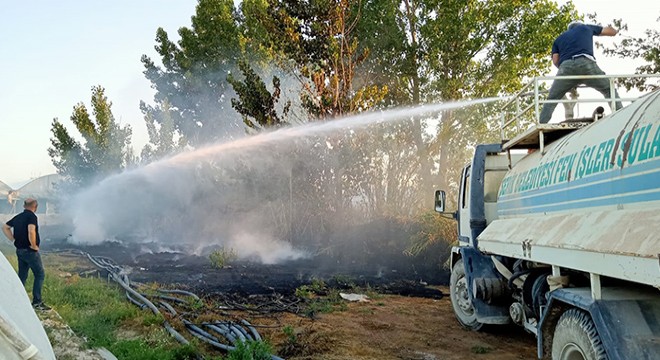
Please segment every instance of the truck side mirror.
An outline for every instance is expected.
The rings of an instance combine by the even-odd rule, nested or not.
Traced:
[[[435,211],[440,213],[444,213],[445,209],[446,195],[444,190],[436,190],[435,193]]]

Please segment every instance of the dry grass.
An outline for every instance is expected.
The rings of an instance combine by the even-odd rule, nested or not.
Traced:
[[[368,303],[342,303],[342,310],[328,313],[319,312],[311,319],[288,313],[254,316],[239,311],[231,312],[230,317],[245,318],[255,325],[270,326],[258,328],[263,337],[270,343],[275,353],[282,355],[291,360],[316,359],[330,360],[339,359],[478,359],[495,360],[532,359],[535,355],[535,341],[532,336],[506,328],[504,334],[476,333],[463,330],[455,321],[448,297],[437,301],[433,299],[371,294],[377,298]],[[169,356],[144,357],[145,351],[151,352],[155,349],[162,354],[172,354],[172,340],[162,330],[156,319],[150,319],[148,312],[139,310],[128,303],[116,287],[105,283],[103,279],[84,279],[73,274],[91,267],[84,261],[74,261],[70,258],[48,255],[45,260],[48,276],[48,286],[45,290],[45,296],[51,296],[55,309],[65,309],[63,316],[76,331],[92,339],[92,343],[99,346],[108,344],[112,351],[118,353],[120,358],[131,358],[130,354],[141,354],[139,358],[176,358]],[[99,297],[112,308],[113,317],[110,334],[105,338],[96,338],[95,332],[104,321],[97,317],[108,312],[99,310]],[[213,318],[209,312],[198,317],[200,321]],[[55,294],[67,291],[66,297]],[[89,309],[96,309],[97,316]],[[448,289],[442,288],[443,293],[447,293]],[[55,268],[67,270],[57,272]]]

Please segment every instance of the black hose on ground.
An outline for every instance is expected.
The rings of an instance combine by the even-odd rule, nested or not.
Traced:
[[[195,294],[191,292],[183,290],[175,289],[158,289],[157,291],[164,293],[170,293],[184,295],[189,296],[196,300],[200,300],[200,298]]]
[[[125,292],[127,298],[130,302],[139,307],[141,308],[139,309],[143,309],[147,306],[146,305],[132,298],[128,292]]]
[[[187,321],[184,322],[188,328],[190,333],[198,338],[203,341],[215,347],[222,349],[226,349],[227,351],[231,351],[235,349],[235,347],[219,343],[217,338],[213,337],[212,335],[193,324]],[[285,360],[275,355],[271,355],[271,360]]]
[[[179,342],[185,345],[189,345],[189,341],[186,339],[166,321],[164,321],[164,326],[165,328],[168,332],[172,336]]]
[[[238,329],[235,325],[229,324],[228,326],[232,333],[236,335],[239,340],[239,341],[244,342],[247,340],[243,333],[239,330]]]
[[[123,274],[122,277],[123,281],[129,286],[131,286],[131,284],[130,280],[126,274]]]
[[[209,344],[213,346],[222,350],[228,351],[232,351],[236,348],[235,347],[222,344],[216,341],[214,341],[196,332],[191,329],[189,329],[189,331],[192,335]]]
[[[254,326],[251,325],[247,320],[243,319],[242,321],[241,319],[242,324],[243,324],[248,327],[248,328],[252,334],[253,338],[257,341],[262,341],[262,339],[260,335]]]
[[[155,315],[160,315],[160,311],[157,308],[152,302],[142,295],[123,282],[119,276],[111,272],[111,276],[115,282],[116,282],[134,297],[146,305]]]
[[[230,340],[233,344],[235,344],[241,340],[236,336],[234,334],[231,330],[227,324],[223,323],[216,323],[216,326],[223,330],[231,337]]]
[[[130,299],[136,303],[141,302],[143,305],[139,307],[147,306],[153,313],[157,315],[161,315],[160,311],[157,308],[153,303],[133,289],[122,280],[120,276],[111,271],[109,271],[111,278],[123,288],[126,292],[128,297],[132,295]],[[189,344],[188,340],[187,340],[166,321],[164,321],[164,326],[166,329],[176,340],[185,345]],[[93,263],[99,267],[108,270],[102,266],[89,254],[87,254],[88,259]],[[136,298],[137,300],[133,299],[132,297]]]
[[[233,324],[233,328],[234,327],[248,340],[254,340],[250,334],[241,326],[238,324]]]
[[[115,272],[112,266],[108,266],[97,260],[92,256],[90,254],[81,252],[84,255],[95,265],[100,268],[107,271],[109,273],[109,277],[123,288],[129,301],[141,308],[148,307],[154,314],[159,315],[161,314],[154,304],[145,297],[132,289],[128,283],[123,280],[128,278],[125,274],[121,275],[118,274],[119,271]],[[179,332],[170,325],[168,321],[164,320],[163,325],[168,333],[177,341],[184,345],[188,345],[189,341],[182,336]],[[201,359],[199,355],[196,358]]]
[[[149,296],[154,297],[160,299],[171,301],[183,304],[187,304],[188,302],[182,299],[181,299],[174,297],[163,295],[154,294]]]
[[[186,320],[182,320],[188,329],[191,334],[210,344],[215,347],[225,350],[230,351],[235,349],[235,347],[228,345],[220,343],[218,339],[209,333],[205,331],[197,326]]]
[[[128,276],[124,273],[122,268],[114,264],[111,258],[100,257],[95,257],[88,253],[78,251],[79,254],[86,257],[97,267],[108,272],[108,278],[114,281],[125,290],[126,296],[129,301],[142,309],[146,307],[150,309],[155,315],[162,315],[156,306],[145,295],[141,294],[132,288]],[[248,327],[249,332],[239,325],[234,323],[225,323],[217,322],[214,324],[203,324],[210,329],[222,335],[226,338],[233,344],[250,340],[262,341],[261,337],[253,326],[244,319],[240,322]],[[236,347],[220,343],[218,338],[187,320],[181,317],[189,333],[194,336],[214,347],[226,351],[232,351]],[[163,324],[168,333],[172,336],[179,342],[186,345],[190,342],[175,329],[171,325],[167,320],[163,320]],[[177,289],[170,290],[166,289],[158,289],[159,292],[177,294],[189,296],[196,300],[201,300],[198,296],[191,292]],[[152,295],[152,297],[187,304],[187,301],[174,297],[162,295]],[[159,301],[159,305],[166,309],[173,316],[178,316],[177,312],[170,304],[165,301]],[[272,360],[284,360],[274,355],[270,355]],[[201,359],[201,355],[197,355],[197,359]]]
[[[172,316],[176,316],[177,315],[177,311],[168,303],[164,301],[159,301],[160,305],[164,307],[164,308],[168,310]]]
[[[237,340],[236,337],[232,335],[230,331],[226,328],[222,328],[218,326],[211,324],[203,324],[211,330],[223,336],[233,344],[237,344]]]

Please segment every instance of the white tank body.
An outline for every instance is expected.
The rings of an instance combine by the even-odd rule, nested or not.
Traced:
[[[500,186],[497,203],[498,219],[492,222],[479,237],[479,248],[483,251],[550,263],[643,283],[660,287],[660,267],[657,262],[660,248],[660,89],[644,97],[612,115],[574,132],[545,147],[545,155],[538,151],[523,158],[507,173]],[[618,265],[621,269],[611,270]]]

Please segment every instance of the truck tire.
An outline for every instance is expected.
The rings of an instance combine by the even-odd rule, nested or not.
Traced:
[[[552,344],[552,360],[607,360],[607,356],[604,348],[595,326],[589,314],[583,310],[572,308],[562,314],[555,328]]]
[[[470,297],[468,291],[468,285],[462,258],[456,262],[453,267],[450,278],[450,290],[451,302],[455,316],[460,324],[467,329],[478,330],[484,325],[477,321],[476,314]]]

